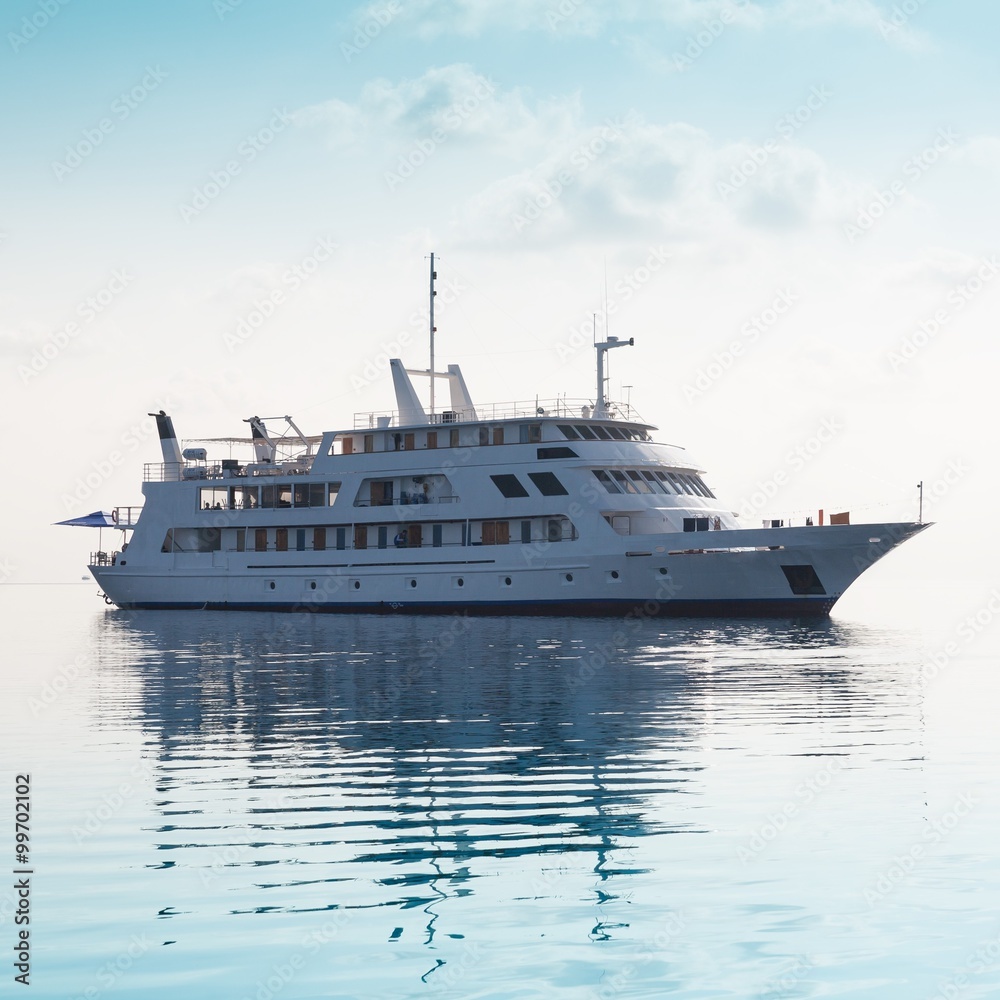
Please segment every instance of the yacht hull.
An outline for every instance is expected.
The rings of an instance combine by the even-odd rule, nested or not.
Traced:
[[[366,552],[272,553],[269,559],[252,553],[185,554],[170,559],[170,566],[91,566],[91,571],[109,600],[122,609],[218,610],[328,613],[604,616],[625,617],[825,617],[853,581],[887,552],[928,525],[904,522],[875,524],[732,530],[722,533],[632,535],[615,539],[614,548],[580,557],[563,545],[551,545],[546,551],[514,545],[463,548],[459,554],[437,548],[370,550]]]

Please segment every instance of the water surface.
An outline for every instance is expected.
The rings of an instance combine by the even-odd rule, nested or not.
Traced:
[[[994,843],[998,827],[995,642],[991,621],[962,633],[963,617],[989,607],[990,591],[971,586],[930,621],[887,604],[877,616],[861,608],[826,622],[332,617],[110,610],[85,586],[5,586],[0,593],[9,639],[3,683],[4,781],[27,769],[33,780],[33,997],[459,998],[980,997],[1000,990],[1000,868]],[[5,949],[13,942],[9,894],[2,898]]]

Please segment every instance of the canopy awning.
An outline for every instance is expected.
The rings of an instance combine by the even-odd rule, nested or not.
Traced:
[[[111,513],[98,510],[79,517],[54,523],[58,525],[64,525],[94,527],[100,528],[107,527],[118,527]]]

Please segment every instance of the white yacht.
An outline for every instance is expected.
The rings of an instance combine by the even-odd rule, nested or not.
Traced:
[[[143,508],[117,507],[112,520],[130,539],[118,552],[92,554],[90,568],[108,602],[121,608],[499,614],[824,616],[856,578],[883,555],[927,526],[922,523],[821,523],[744,527],[705,482],[704,472],[683,448],[659,441],[656,428],[638,419],[631,408],[605,400],[605,353],[634,343],[609,336],[597,345],[596,397],[476,406],[458,365],[438,373],[434,361],[434,264],[431,258],[431,366],[411,371],[398,358],[389,362],[397,409],[356,415],[351,428],[304,436],[291,418],[249,418],[250,437],[194,441],[182,449],[166,412],[156,416],[163,462],[145,466]],[[430,407],[425,409],[409,376],[430,378]],[[434,386],[447,384],[447,409],[437,408]]]

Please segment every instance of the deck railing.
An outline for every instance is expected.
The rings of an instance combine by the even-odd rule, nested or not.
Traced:
[[[429,424],[440,425],[549,417],[556,417],[568,420],[593,419],[593,400],[557,398],[525,401],[502,402],[458,411],[447,410],[428,415],[427,420]],[[354,414],[354,429],[387,429],[400,424],[398,411],[361,411]],[[606,411],[599,419],[642,422],[640,416],[629,404],[609,401],[605,403]]]

